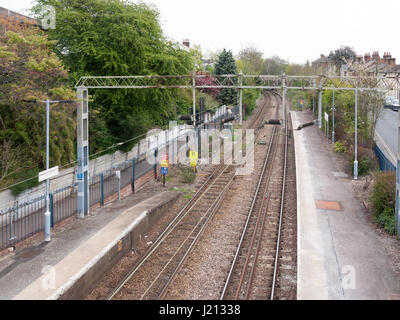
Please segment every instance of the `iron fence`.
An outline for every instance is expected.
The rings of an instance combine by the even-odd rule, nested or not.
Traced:
[[[379,161],[380,169],[383,171],[396,171],[396,168],[380,149],[376,144],[375,148],[375,152],[377,156]]]
[[[44,216],[46,200],[44,195],[43,195],[22,203],[15,202],[14,206],[1,211],[0,212],[1,234],[0,248],[5,248],[25,239],[43,230],[44,228]]]
[[[12,246],[16,243],[24,240],[35,234],[44,230],[44,215],[46,208],[46,198],[44,194],[30,200],[19,203],[15,202],[13,206],[0,211],[0,250]],[[143,153],[140,157],[132,159],[110,169],[100,174],[94,175],[91,179],[89,187],[90,201],[90,206],[98,204],[103,205],[106,198],[118,192],[118,181],[121,189],[135,181],[150,171],[154,170],[156,167],[146,161]],[[74,215],[76,216],[78,212],[77,204],[78,190],[78,183],[73,184],[56,190],[49,194],[49,210],[51,214],[51,226]],[[186,141],[180,141],[176,136],[178,149],[173,151],[170,159],[178,154],[179,147],[185,145]],[[167,142],[157,148],[161,150],[169,148],[169,143]],[[215,125],[224,115],[215,118],[211,123]],[[117,170],[121,173],[119,182],[115,173]],[[154,152],[154,149],[147,152]]]

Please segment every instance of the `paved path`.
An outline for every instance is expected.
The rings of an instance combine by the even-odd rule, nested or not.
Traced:
[[[298,299],[388,299],[389,294],[400,294],[400,282],[391,268],[391,263],[383,242],[379,237],[367,219],[366,214],[358,201],[353,195],[351,178],[342,173],[329,151],[326,139],[315,125],[298,131],[294,130],[297,176],[298,208]],[[305,123],[312,121],[312,114],[308,112],[292,112],[292,117],[294,121],[293,127],[297,128],[298,124]]]

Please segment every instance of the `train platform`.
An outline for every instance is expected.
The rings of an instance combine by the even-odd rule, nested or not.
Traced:
[[[82,220],[77,219],[74,223],[68,225],[63,229],[52,233],[52,240],[47,243],[41,240],[24,249],[18,250],[0,259],[0,300],[7,300],[83,299],[90,291],[93,285],[114,263],[131,250],[140,237],[145,234],[155,222],[178,198],[181,193],[173,191],[156,192],[145,191],[134,194],[95,210]]]
[[[315,299],[320,300],[332,300],[347,299],[351,300],[368,299],[394,299],[400,295],[400,281],[391,267],[390,258],[385,248],[383,241],[368,220],[364,209],[352,192],[352,177],[341,171],[338,163],[329,151],[329,146],[326,138],[318,127],[312,125],[297,131],[298,125],[313,121],[313,115],[309,112],[292,111],[291,116],[293,121],[297,174],[298,242],[298,299],[303,300]]]

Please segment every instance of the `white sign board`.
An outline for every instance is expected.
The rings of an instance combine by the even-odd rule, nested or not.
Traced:
[[[39,182],[46,180],[58,175],[59,173],[59,167],[57,166],[52,168],[51,168],[47,170],[43,171],[39,173]]]
[[[324,113],[325,121],[329,122],[329,116],[326,112]]]

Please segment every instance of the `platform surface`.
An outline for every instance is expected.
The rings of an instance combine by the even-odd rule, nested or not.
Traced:
[[[316,125],[299,130],[294,130],[297,176],[298,226],[298,299],[306,300],[313,299],[321,300],[328,299],[387,299],[400,293],[400,282],[391,267],[390,259],[384,245],[366,216],[365,210],[354,196],[352,190],[352,177],[346,177],[330,154],[327,144],[327,140]],[[313,120],[311,112],[300,112],[292,111],[293,128],[297,128],[299,124],[307,123]]]
[[[69,225],[65,229],[53,235],[52,241],[48,243],[41,241],[37,244],[5,257],[0,260],[0,300],[11,299],[19,300],[26,299],[33,300],[56,299],[68,289],[71,285],[75,281],[103,256],[129,229],[145,217],[147,211],[164,203],[177,196],[176,192],[165,191],[157,194],[149,192],[135,194],[96,210],[93,214],[82,220],[78,220]]]

